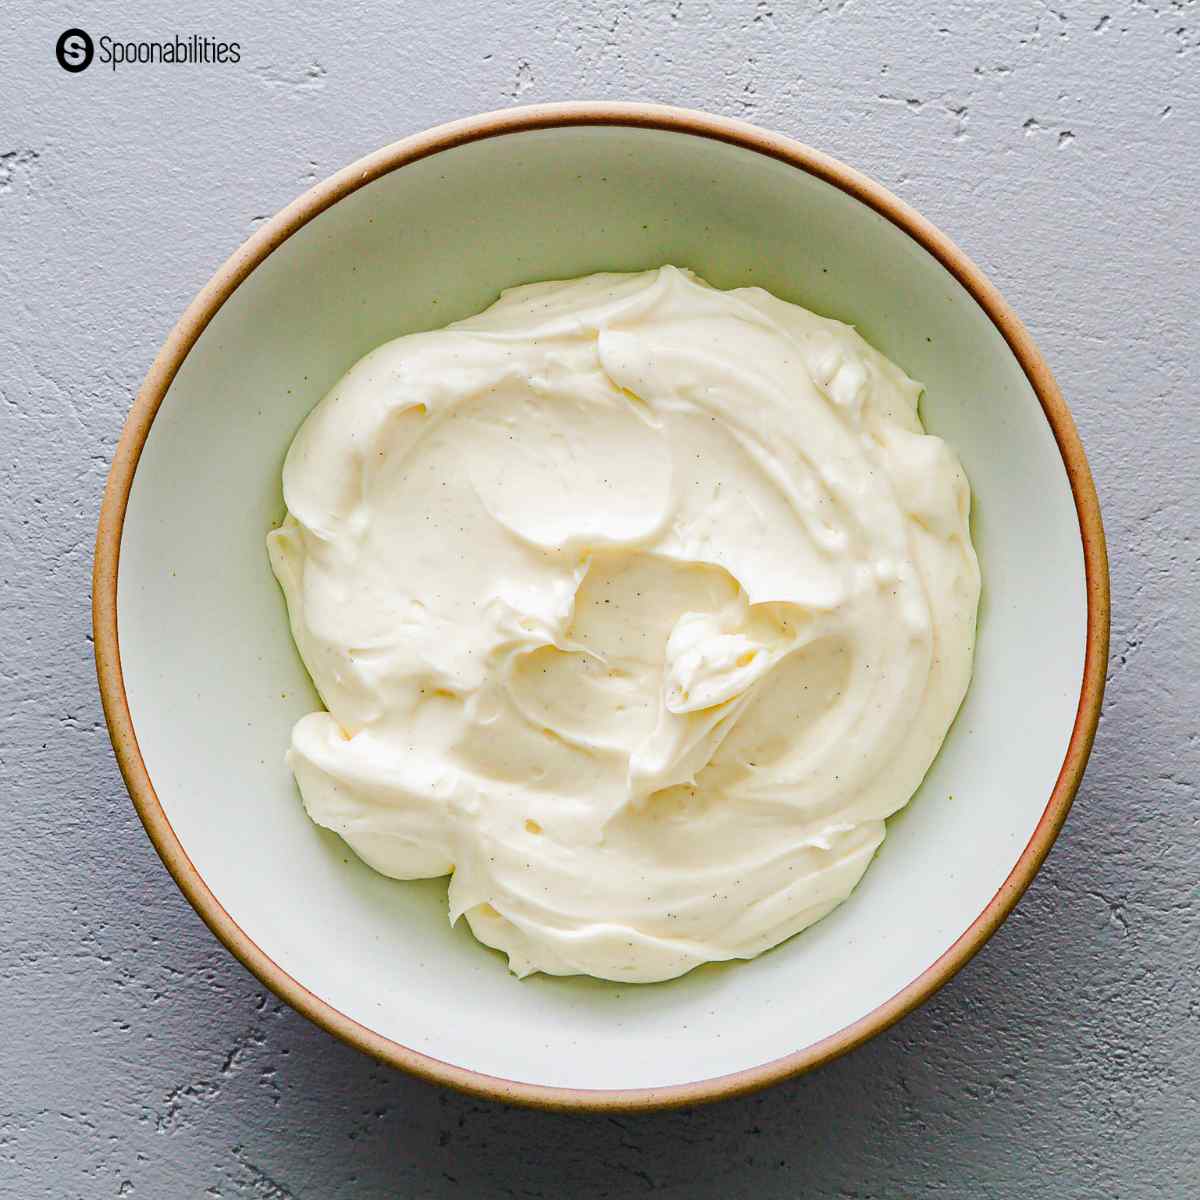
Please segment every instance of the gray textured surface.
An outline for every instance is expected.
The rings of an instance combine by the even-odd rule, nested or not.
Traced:
[[[1192,0],[911,4],[601,0],[348,6],[270,4],[244,13],[198,5],[175,23],[151,4],[94,0],[85,11],[8,5],[0,54],[0,786],[5,838],[0,904],[0,1195],[13,1197],[200,1196],[270,1200],[381,1196],[952,1197],[1189,1197],[1200,1191],[1200,964],[1197,574],[1197,191],[1200,187],[1200,6]],[[451,1095],[374,1065],[277,1004],[209,935],[160,866],[134,815],[113,762],[94,689],[88,614],[90,556],[98,498],[122,417],[163,336],[206,277],[257,223],[319,177],[380,144],[447,118],[517,102],[586,97],[660,99],[745,117],[811,141],[878,177],[943,227],[988,271],[1032,328],[1072,404],[1098,480],[1113,560],[1113,659],[1097,751],[1064,836],[1017,912],[974,963],[928,1005],[888,1034],[825,1070],[754,1097],[694,1111],[618,1119],[517,1112]],[[241,41],[239,67],[59,70],[52,57],[56,35],[69,24],[138,38],[193,30]]]

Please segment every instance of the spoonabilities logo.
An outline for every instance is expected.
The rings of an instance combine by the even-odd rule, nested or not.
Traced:
[[[91,63],[94,56],[94,47],[93,40],[87,32],[78,28],[70,28],[63,32],[57,40],[55,51],[59,65],[66,71],[72,73],[83,72]]]
[[[181,35],[177,33],[164,40],[120,40],[105,33],[95,40],[84,30],[70,27],[59,36],[55,49],[56,57],[62,69],[71,73],[81,72],[90,66],[94,58],[114,71],[123,66],[162,65],[235,64],[241,61],[241,45],[237,42],[226,42],[201,34]]]

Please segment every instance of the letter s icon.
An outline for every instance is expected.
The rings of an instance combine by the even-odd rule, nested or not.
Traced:
[[[83,72],[91,63],[94,56],[93,40],[87,32],[78,28],[69,28],[59,36],[56,45],[56,55],[59,65],[66,71],[72,73]]]

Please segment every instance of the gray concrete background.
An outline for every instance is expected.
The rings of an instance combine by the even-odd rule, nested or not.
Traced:
[[[883,4],[857,0],[568,0],[198,6],[171,17],[150,2],[19,3],[0,14],[0,825],[0,1195],[7,1197],[214,1197],[271,1200],[358,1197],[933,1197],[1192,1197],[1200,1191],[1200,951],[1197,631],[1197,193],[1200,188],[1200,6],[1193,0]],[[463,1099],[377,1066],[276,1003],[210,936],[163,871],[135,817],[114,764],[95,692],[89,632],[89,573],[97,503],[119,427],[158,345],[194,292],[255,225],[317,179],[384,142],[452,117],[510,104],[564,98],[645,98],[709,108],[790,132],[873,174],[948,231],[992,276],[1033,330],[1073,407],[1098,480],[1113,561],[1113,650],[1105,712],[1089,772],[1061,841],[1016,913],[973,964],[916,1015],[838,1064],[750,1098],[693,1111],[625,1118],[548,1115]],[[195,31],[241,42],[239,66],[60,71],[52,55],[57,34],[73,25],[136,39]]]

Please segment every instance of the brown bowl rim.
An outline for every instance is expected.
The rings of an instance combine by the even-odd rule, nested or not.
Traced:
[[[367,1054],[425,1079],[485,1098],[556,1110],[625,1111],[679,1107],[744,1094],[824,1064],[882,1032],[929,997],[970,960],[1011,911],[1041,865],[1062,826],[1084,771],[1100,714],[1108,653],[1109,593],[1107,554],[1097,494],[1075,424],[1047,365],[1020,320],[980,270],[942,232],[878,183],[818,150],[747,123],[694,110],[639,103],[577,102],[513,108],[458,120],[393,143],[353,163],[307,191],[258,230],[220,268],[184,312],[157,355],[134,402],[115,452],[99,516],[93,575],[94,646],[102,703],[118,764],[145,830],[177,885],[215,935],[271,991],[321,1027]],[[580,125],[640,127],[710,138],[762,153],[832,184],[881,214],[925,248],[964,286],[1000,331],[1033,387],[1056,440],[1075,500],[1083,551],[1088,609],[1086,647],[1077,714],[1060,772],[1035,831],[1001,888],[952,946],[903,989],[868,1014],[826,1038],[777,1059],[729,1074],[666,1087],[597,1090],[540,1085],[490,1076],[435,1059],[370,1030],[315,995],[268,957],[229,916],[193,865],[162,808],[140,752],[123,682],[117,621],[117,582],[123,523],[140,454],[159,407],[183,361],[215,313],[254,268],[303,225],[340,200],[380,176],[453,147],[510,133]]]

